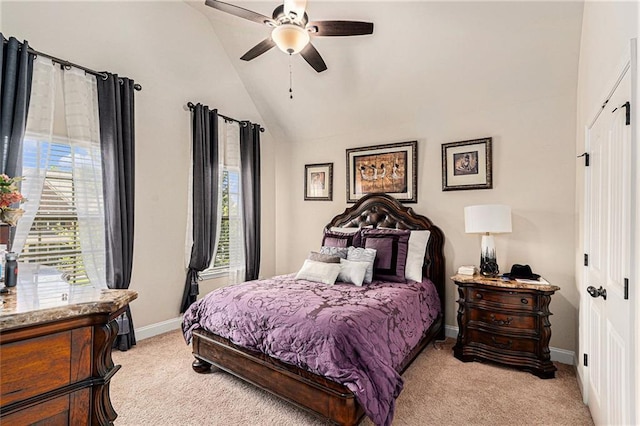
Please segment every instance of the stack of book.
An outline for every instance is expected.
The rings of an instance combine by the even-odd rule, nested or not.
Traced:
[[[472,276],[475,274],[476,270],[475,266],[460,266],[458,269],[458,274],[463,275],[467,275]]]

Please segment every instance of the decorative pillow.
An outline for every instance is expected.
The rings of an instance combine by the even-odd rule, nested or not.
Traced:
[[[376,249],[366,248],[349,247],[348,250],[347,260],[352,261],[367,262],[367,267],[365,276],[363,282],[368,284],[372,282],[373,278],[373,273],[374,263],[376,256]]]
[[[332,232],[336,232],[348,234],[354,234],[360,231],[361,229],[362,228],[354,227],[331,227],[329,230]]]
[[[333,256],[336,256],[340,258],[346,259],[348,254],[348,247],[340,247],[322,246],[320,250],[320,254],[325,254]]]
[[[372,248],[376,250],[376,257],[374,267],[374,278],[382,280],[396,282],[406,282],[405,271],[408,247],[408,242],[411,232],[407,230],[377,229],[363,230],[362,235],[363,244],[365,248]]]
[[[340,257],[338,256],[325,254],[317,252],[311,251],[307,259],[320,262],[327,263],[340,263]]]
[[[424,258],[431,231],[425,230],[412,230],[408,242],[408,250],[405,271],[405,278],[412,281],[421,282],[422,280],[422,269],[424,262]]]
[[[361,236],[360,232],[351,232],[352,228],[343,228],[349,230],[348,232],[340,231],[333,231],[333,229],[342,229],[340,228],[333,228],[330,230],[325,230],[322,242],[322,246],[345,247],[354,246],[359,247],[361,243]]]
[[[296,275],[296,279],[300,279],[332,285],[334,284],[340,272],[341,268],[340,264],[319,262],[307,259],[300,270]]]
[[[369,264],[369,262],[352,261],[344,259],[340,259],[340,272],[338,276],[338,281],[355,284],[357,286],[362,286]]]

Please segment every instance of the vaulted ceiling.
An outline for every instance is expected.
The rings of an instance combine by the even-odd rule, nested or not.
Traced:
[[[318,74],[298,55],[290,57],[275,48],[249,62],[238,59],[248,50],[269,35],[270,28],[206,7],[204,1],[188,2],[207,17],[268,127],[276,136],[292,141],[323,139],[347,129],[389,123],[403,123],[480,110],[484,108],[552,96],[556,93],[575,90],[583,4],[579,2],[527,2],[339,1],[308,0],[307,11],[312,20],[358,20],[374,22],[374,35],[354,37],[316,37],[311,40],[325,60],[329,70]],[[269,16],[279,1],[227,1]],[[293,99],[289,99],[290,65],[292,73]]]

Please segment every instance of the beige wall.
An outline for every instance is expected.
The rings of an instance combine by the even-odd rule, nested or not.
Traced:
[[[27,40],[36,49],[97,70],[107,70],[134,79],[143,86],[143,91],[136,93],[136,195],[134,263],[131,287],[140,294],[132,306],[136,328],[178,317],[185,276],[184,253],[190,136],[190,113],[183,108],[188,101],[205,103],[232,117],[263,123],[244,87],[207,20],[198,12],[183,2],[19,2],[3,1],[1,29],[4,34]],[[275,264],[272,221],[276,210],[272,203],[263,203],[263,248],[262,274],[272,275]],[[272,199],[275,176],[273,168],[274,142],[269,133],[262,133],[263,191],[266,200]],[[202,294],[224,283],[223,279],[201,282]]]
[[[578,81],[576,155],[585,151],[585,130],[591,123],[599,107],[605,99],[621,72],[624,61],[629,59],[630,40],[640,36],[640,7],[638,2],[586,2],[584,9]],[[584,220],[582,214],[584,183],[584,167],[578,167],[576,171],[576,208],[578,220],[576,222],[576,257],[575,262],[577,289],[584,289],[582,258],[583,248],[583,232]],[[636,292],[635,311],[637,316],[640,306],[640,294]],[[640,369],[637,369],[636,385],[640,387]],[[581,344],[576,344],[580,355],[585,351]],[[640,318],[636,317],[636,334],[640,327]],[[640,341],[636,341],[636,352],[640,355]],[[582,364],[578,364],[579,375],[583,375]],[[639,268],[639,262],[632,259],[632,265]],[[636,158],[636,170],[640,165],[640,160]],[[640,398],[636,405],[636,409],[640,410]],[[640,273],[639,269],[635,271],[636,277]],[[637,199],[640,199],[640,194],[636,194]],[[639,244],[640,238],[636,237]],[[640,418],[640,412],[636,416]],[[636,108],[636,119],[638,113]]]
[[[445,232],[446,273],[451,276],[459,265],[478,264],[481,237],[464,233],[463,207],[468,205],[487,203],[502,203],[511,205],[513,214],[513,233],[496,236],[498,262],[502,270],[507,271],[513,263],[528,263],[538,273],[562,288],[552,299],[552,346],[574,351],[575,320],[578,300],[575,288],[573,267],[574,247],[575,101],[575,91],[569,90],[556,96],[494,107],[473,113],[438,117],[419,123],[390,123],[383,128],[375,126],[370,130],[342,134],[330,139],[301,141],[292,147],[290,166],[286,172],[291,190],[286,211],[279,208],[285,204],[279,199],[278,222],[288,233],[278,232],[278,255],[277,272],[297,271],[309,250],[318,249],[321,242],[321,230],[331,218],[346,207],[345,182],[345,148],[418,139],[418,203],[410,206],[416,211],[429,217]],[[487,136],[493,137],[494,190],[441,192],[441,143],[472,139]],[[334,162],[334,202],[303,201],[303,165],[314,162]],[[446,324],[455,326],[455,287],[450,280],[447,289]]]

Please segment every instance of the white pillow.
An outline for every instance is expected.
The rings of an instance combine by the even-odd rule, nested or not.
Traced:
[[[368,262],[367,269],[364,279],[364,283],[368,284],[372,282],[373,276],[373,271],[374,263],[376,255],[376,249],[368,248],[363,248],[349,247],[348,249],[347,260],[353,261]]]
[[[347,228],[339,227],[331,227],[330,230],[332,232],[338,232],[346,234],[354,234],[358,232],[362,228],[354,227],[345,227]]]
[[[422,270],[426,249],[430,235],[430,231],[426,230],[412,230],[408,242],[408,247],[405,271],[405,278],[412,281],[421,282],[422,280]]]
[[[340,272],[338,276],[338,281],[355,284],[357,286],[362,286],[363,281],[365,277],[369,263],[369,262],[350,261],[344,259],[340,259]]]
[[[332,285],[334,284],[341,270],[341,265],[336,263],[326,263],[314,261],[306,259],[302,267],[295,277],[296,279],[300,279]]]

